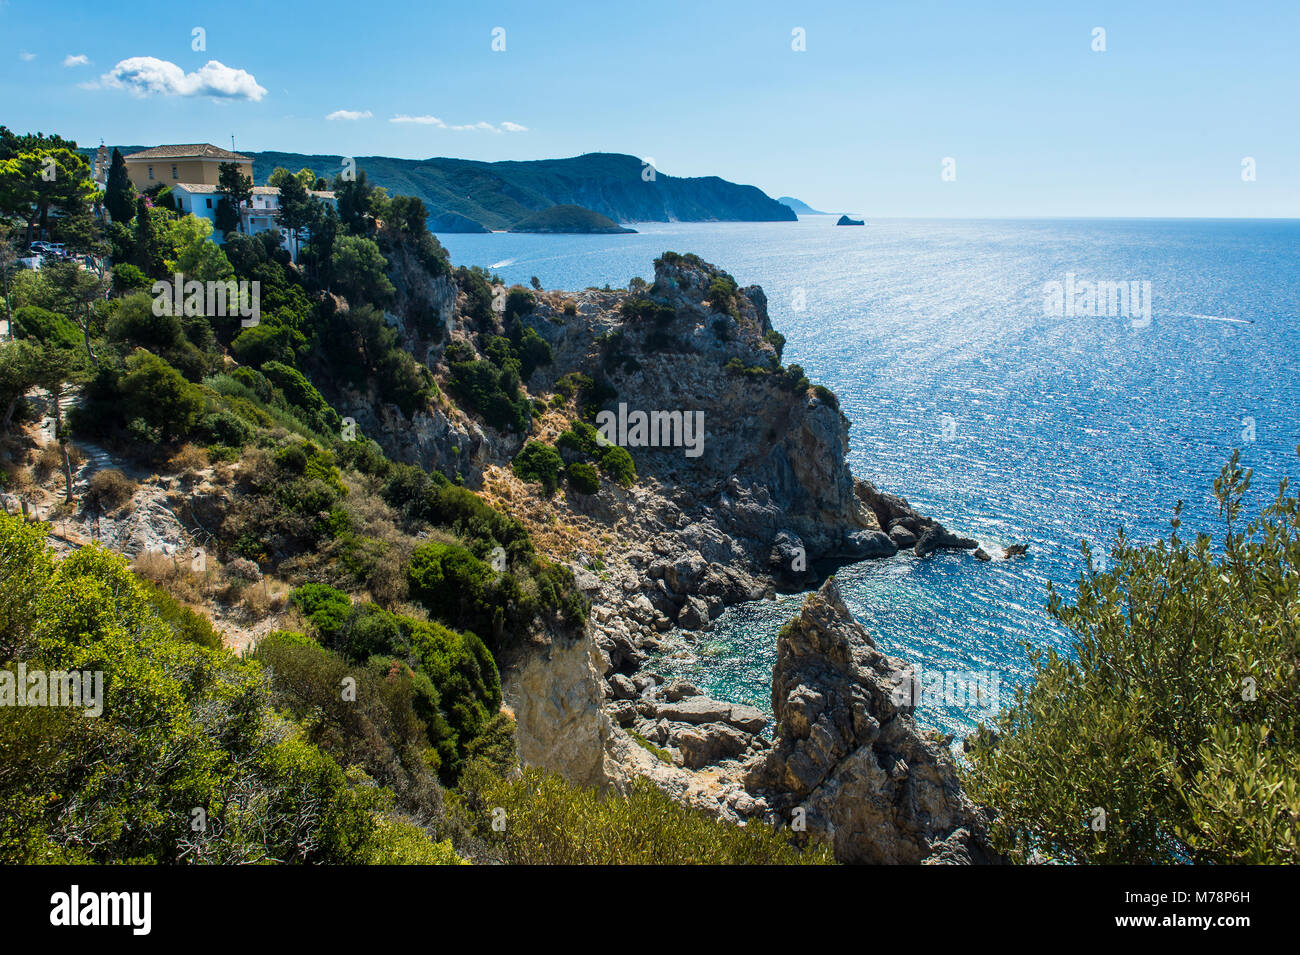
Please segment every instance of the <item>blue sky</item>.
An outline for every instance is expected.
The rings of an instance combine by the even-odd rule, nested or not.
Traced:
[[[308,5],[237,0],[208,4],[0,1],[0,122],[19,131],[55,131],[85,144],[151,144],[200,141],[241,148],[357,155],[530,159],[608,150],[653,158],[661,171],[675,175],[715,175],[803,199],[818,208],[877,216],[1300,216],[1300,4],[1290,1],[1241,3],[997,3],[993,13],[969,3],[566,3],[318,2]],[[1241,181],[1244,157],[1255,159],[1256,181]],[[956,181],[940,178],[943,158],[955,159]],[[491,50],[495,27],[505,28],[505,52]],[[1092,51],[1095,27],[1105,28],[1105,52]],[[205,30],[206,51],[192,50],[194,27]],[[793,29],[805,30],[806,51],[792,50]],[[340,110],[364,114],[362,119],[326,119]]]

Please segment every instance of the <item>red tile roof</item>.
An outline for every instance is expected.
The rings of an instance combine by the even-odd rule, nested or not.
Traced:
[[[252,158],[208,144],[178,144],[159,146],[133,153],[123,158],[127,160],[168,159],[197,158],[233,161],[237,160],[251,162]]]

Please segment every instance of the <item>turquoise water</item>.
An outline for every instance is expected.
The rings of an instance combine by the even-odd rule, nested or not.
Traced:
[[[865,562],[839,572],[847,602],[884,650],[930,670],[994,670],[1000,675],[1003,701],[1029,670],[1023,642],[1064,647],[1066,638],[1045,612],[1047,581],[1070,592],[1082,566],[1078,541],[1108,542],[1121,524],[1136,539],[1163,536],[1176,501],[1185,499],[1184,528],[1221,534],[1210,485],[1234,447],[1255,471],[1254,507],[1271,498],[1282,474],[1300,475],[1295,449],[1300,438],[1300,221],[1118,220],[870,221],[866,228],[834,228],[833,217],[805,217],[798,223],[641,224],[628,236],[440,235],[455,263],[491,266],[509,283],[537,276],[546,287],[624,286],[632,276],[652,277],[652,259],[666,249],[697,254],[767,292],[772,323],[788,338],[784,358],[834,390],[852,424],[850,461],[855,472],[957,529],[992,545],[1029,543],[1027,560],[979,564],[959,554]],[[798,595],[729,610],[688,657],[668,665],[716,694],[767,708],[776,629],[798,609]],[[1151,318],[1044,315],[1043,286],[1069,274],[1088,280],[1151,282]],[[926,724],[961,733],[983,714],[970,707],[926,701],[918,713]]]

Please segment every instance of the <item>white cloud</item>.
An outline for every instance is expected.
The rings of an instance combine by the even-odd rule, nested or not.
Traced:
[[[126,89],[138,96],[154,95],[177,96],[208,96],[220,98],[259,101],[267,94],[266,89],[258,84],[252,74],[240,69],[228,67],[216,60],[211,60],[197,71],[188,73],[174,63],[152,57],[132,57],[121,61],[101,77],[103,84],[110,87]]]
[[[25,62],[29,62],[35,59],[37,55],[24,50],[19,53],[20,58]]]
[[[485,121],[469,124],[449,125],[433,115],[414,115],[398,114],[389,119],[389,123],[427,125],[452,131],[485,131],[494,133],[527,131],[527,127],[508,121],[502,123],[499,127]]]
[[[82,54],[73,55],[69,54],[63,59],[63,67],[73,67],[89,65],[90,61],[86,55]]]
[[[327,120],[334,121],[353,121],[371,118],[373,114],[370,110],[361,111],[340,109],[330,113],[326,117]]]
[[[400,114],[392,117],[389,121],[390,123],[407,124],[432,125],[441,128],[445,128],[443,121],[438,118],[431,115],[410,115]]]

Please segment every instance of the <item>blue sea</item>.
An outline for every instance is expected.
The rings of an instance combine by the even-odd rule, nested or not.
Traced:
[[[989,671],[998,677],[1003,704],[1030,672],[1027,645],[1068,648],[1068,636],[1046,613],[1048,581],[1069,595],[1083,567],[1080,539],[1105,552],[1118,527],[1141,541],[1166,536],[1175,502],[1185,500],[1183,532],[1222,535],[1211,483],[1234,448],[1255,472],[1252,512],[1272,498],[1282,475],[1300,476],[1300,220],[873,220],[864,228],[835,227],[834,217],[804,216],[796,223],[638,224],[638,234],[622,236],[440,235],[455,264],[486,265],[511,284],[537,277],[547,288],[622,287],[634,276],[653,278],[653,259],[664,250],[695,253],[767,292],[772,323],[787,339],[784,358],[836,392],[852,425],[850,462],[855,473],[992,548],[1027,542],[1028,558],[982,564],[967,555],[905,556],[846,567],[837,574],[849,606],[883,649],[929,672]],[[712,694],[769,708],[775,633],[798,610],[800,595],[730,609],[689,653],[656,665],[695,681]],[[1150,282],[1150,316],[1069,314],[1043,306],[1047,282]],[[989,715],[967,705],[926,699],[917,713],[923,724],[961,734]]]

